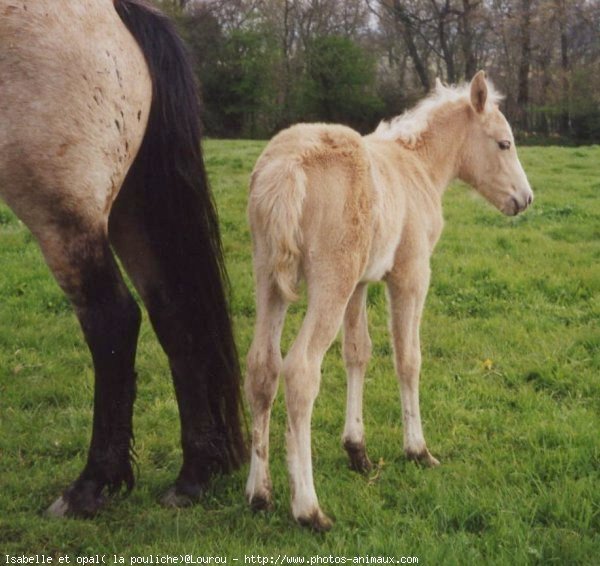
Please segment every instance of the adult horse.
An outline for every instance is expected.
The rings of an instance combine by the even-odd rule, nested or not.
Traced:
[[[532,202],[533,194],[517,156],[510,126],[497,107],[499,97],[480,71],[465,87],[447,88],[438,83],[435,91],[412,111],[378,127],[374,133],[364,138],[347,127],[321,124],[300,124],[278,134],[261,154],[252,175],[248,210],[254,246],[253,257],[257,288],[257,319],[253,344],[248,355],[247,394],[253,417],[251,464],[246,493],[252,506],[262,508],[270,506],[272,490],[268,467],[269,419],[280,371],[284,374],[288,417],[287,444],[293,515],[299,522],[323,531],[332,525],[319,506],[312,476],[310,425],[313,403],[318,393],[322,360],[343,321],[344,331],[343,352],[348,376],[347,409],[343,440],[353,469],[366,472],[371,466],[365,450],[362,402],[365,369],[371,352],[366,313],[367,282],[385,279],[388,290],[396,366],[402,397],[404,451],[407,457],[433,466],[439,463],[428,451],[422,431],[418,389],[421,358],[419,339],[420,320],[430,277],[429,258],[442,230],[442,193],[456,176],[469,183],[505,214],[516,215]],[[288,304],[297,298],[296,287],[301,276],[307,283],[308,309],[300,330],[283,363],[280,352],[281,331]]]
[[[92,356],[95,373],[93,429],[87,462],[81,474],[48,510],[53,515],[91,516],[101,507],[106,493],[134,486],[131,461],[132,415],[135,392],[134,362],[141,311],[124,283],[111,250],[112,245],[144,301],[157,336],[169,359],[180,414],[183,466],[165,501],[170,504],[184,504],[197,497],[212,472],[232,470],[243,458],[245,449],[240,424],[239,369],[224,289],[224,271],[216,213],[207,184],[200,147],[199,105],[193,74],[183,45],[170,22],[146,0],[0,0],[0,195],[34,235],[55,278],[73,304]]]

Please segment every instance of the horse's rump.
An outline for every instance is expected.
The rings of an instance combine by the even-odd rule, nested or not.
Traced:
[[[39,238],[44,238],[43,229],[50,223],[81,220],[86,223],[106,216],[143,137],[149,108],[150,88],[146,64],[135,41],[123,26],[111,6],[108,11],[104,2],[96,1],[85,3],[32,2],[26,5],[0,0],[0,39],[2,46],[0,63],[0,193],[15,212]]]

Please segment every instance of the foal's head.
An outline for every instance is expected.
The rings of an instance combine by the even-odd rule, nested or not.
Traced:
[[[470,184],[499,210],[508,215],[515,215],[525,210],[533,200],[533,193],[517,155],[511,127],[490,95],[484,72],[480,70],[470,83],[470,101],[468,134],[459,170],[459,177]]]

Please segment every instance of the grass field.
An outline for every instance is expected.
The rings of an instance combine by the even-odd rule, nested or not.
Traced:
[[[365,420],[370,457],[380,467],[369,479],[349,472],[340,442],[346,384],[338,339],[324,362],[322,385],[313,420],[313,451],[317,490],[324,510],[337,519],[333,531],[319,536],[296,526],[291,517],[284,449],[285,412],[281,391],[275,404],[272,429],[272,473],[276,497],[274,513],[253,515],[242,497],[247,469],[215,480],[200,505],[180,511],[163,509],[156,502],[176,475],[180,462],[178,416],[166,363],[145,317],[138,356],[139,387],[135,413],[136,447],[140,468],[137,487],[129,498],[116,498],[94,521],[45,519],[41,512],[83,467],[91,427],[92,375],[90,360],[71,309],[52,279],[31,236],[5,207],[0,207],[0,562],[15,553],[140,555],[186,553],[244,559],[244,555],[352,556],[356,555],[417,556],[420,564],[593,564],[600,554],[600,148],[524,148],[521,157],[537,197],[533,208],[521,217],[506,218],[462,187],[453,187],[445,197],[446,228],[433,259],[433,277],[423,322],[422,414],[429,448],[443,463],[438,469],[422,469],[402,457],[401,413],[388,338],[384,288],[374,284],[369,293],[369,317],[374,349],[365,392]],[[255,313],[248,230],[245,215],[248,175],[264,143],[240,141],[207,141],[206,159],[219,208],[233,292],[233,305],[240,356],[244,358],[250,344]],[[293,306],[283,335],[285,351],[301,322],[303,304]]]

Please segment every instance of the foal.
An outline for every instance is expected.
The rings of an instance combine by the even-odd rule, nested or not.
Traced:
[[[405,455],[432,467],[440,463],[427,450],[421,423],[418,391],[420,364],[419,325],[430,277],[429,258],[442,230],[442,194],[455,177],[469,183],[504,214],[515,215],[526,209],[534,197],[516,153],[511,128],[497,106],[499,95],[487,84],[484,72],[478,72],[469,85],[448,89],[439,84],[434,92],[411,111],[387,123],[382,123],[373,134],[363,137],[345,126],[301,123],[278,134],[265,149],[252,173],[248,211],[253,239],[253,257],[257,288],[257,316],[254,340],[248,356],[248,369],[245,387],[253,417],[251,465],[246,490],[250,504],[256,509],[270,506],[272,490],[268,467],[269,420],[280,371],[284,375],[288,417],[287,446],[293,517],[317,530],[328,530],[332,523],[320,509],[313,483],[310,438],[311,412],[319,389],[321,361],[343,322],[344,331],[343,352],[348,378],[346,421],[342,439],[353,469],[365,472],[372,466],[366,454],[362,413],[362,397],[365,369],[372,349],[367,327],[366,300],[367,282],[385,280],[388,288],[396,367],[401,390]],[[308,309],[298,335],[282,363],[279,341],[288,304],[297,298],[295,287],[302,276],[307,281]]]

